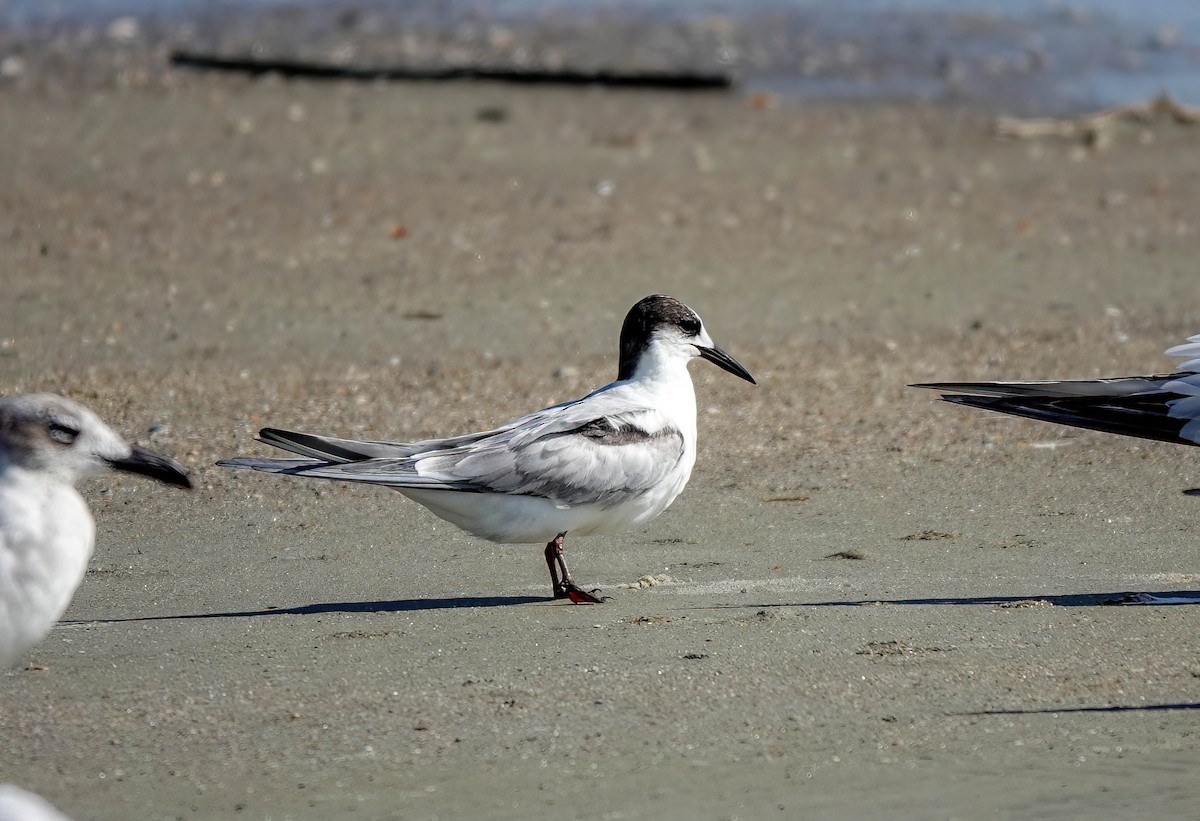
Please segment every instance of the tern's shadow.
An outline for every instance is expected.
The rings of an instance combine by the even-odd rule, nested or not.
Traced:
[[[172,620],[239,618],[285,615],[300,616],[340,613],[356,614],[363,613],[400,613],[447,609],[501,607],[554,601],[551,597],[528,596],[498,596],[494,597],[463,597],[317,603],[292,607],[271,607],[255,610],[134,617],[111,619],[66,620],[66,624],[81,625]]]
[[[1042,603],[1064,607],[1124,606],[1171,606],[1191,604],[1200,604],[1200,591],[1188,590],[1168,590],[1153,593],[1123,591],[1102,593],[1052,594],[1033,593],[1028,595],[1002,596],[935,597],[900,599],[855,599],[807,602],[725,605],[721,607],[741,609],[752,608],[765,609],[783,607],[801,608],[808,607],[845,607],[883,605],[954,606],[995,606],[1008,607],[1035,606]],[[1156,601],[1144,601],[1137,598],[1144,595],[1156,597]]]
[[[1006,709],[986,710],[962,713],[956,713],[951,715],[972,717],[1053,714],[1092,713],[1113,713],[1162,712],[1200,710],[1200,702],[1180,702],[1139,705],[1117,705],[1022,709]]]

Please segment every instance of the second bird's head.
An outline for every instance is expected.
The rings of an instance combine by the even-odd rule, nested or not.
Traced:
[[[54,476],[69,483],[110,470],[116,470],[144,475],[169,484],[187,488],[192,487],[186,471],[178,462],[136,445],[130,445],[88,409],[64,397],[52,394],[28,394],[0,398],[0,461],[16,466]]]

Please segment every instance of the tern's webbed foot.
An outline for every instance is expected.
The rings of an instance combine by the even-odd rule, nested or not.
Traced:
[[[565,567],[565,562],[562,557],[565,533],[561,533],[553,539],[548,542],[545,548],[545,558],[548,566],[555,599],[568,597],[564,585],[570,584],[570,576]],[[563,568],[560,579],[560,566]]]
[[[587,591],[580,588],[574,583],[564,557],[564,541],[566,533],[564,531],[548,542],[545,548],[545,557],[549,570],[555,599],[568,598],[575,604],[593,604],[605,601],[606,597],[595,595],[599,590]]]
[[[558,584],[553,591],[555,599],[564,598],[569,598],[573,604],[595,604],[607,601],[608,597],[596,595],[600,589],[586,591],[579,587],[572,581]]]

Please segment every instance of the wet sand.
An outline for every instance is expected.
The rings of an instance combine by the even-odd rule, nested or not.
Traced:
[[[0,778],[40,792],[77,818],[745,818],[1192,817],[1195,809],[1200,658],[1194,607],[1101,607],[1124,590],[1200,590],[1193,523],[1200,472],[1191,450],[995,417],[942,404],[905,384],[927,380],[1111,375],[1166,370],[1161,350],[1196,331],[1197,134],[1168,124],[1126,132],[1100,154],[1067,142],[995,142],[982,114],[909,106],[751,105],[746,96],[293,83],[179,76],[167,84],[106,91],[4,92],[0,156],[6,299],[0,302],[0,391],[57,390],[89,404],[124,433],[190,464],[199,486],[190,496],[130,478],[85,485],[100,528],[96,556],[66,618],[19,671],[0,677]],[[693,304],[720,343],[756,373],[758,389],[696,362],[701,454],[689,488],[669,512],[643,531],[567,543],[575,575],[615,597],[590,609],[550,601],[539,549],[480,543],[387,491],[237,474],[210,466],[220,456],[259,451],[251,433],[264,424],[400,441],[478,428],[581,393],[613,377],[618,322],[635,299],[659,290]],[[624,589],[646,575],[669,583]]]

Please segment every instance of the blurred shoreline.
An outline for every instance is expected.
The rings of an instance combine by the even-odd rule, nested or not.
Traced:
[[[366,70],[401,67],[422,70],[468,67],[496,70],[728,72],[749,90],[767,90],[795,100],[922,101],[1022,114],[1059,114],[1142,101],[1166,90],[1184,103],[1200,101],[1200,10],[1178,0],[1151,0],[1132,10],[1113,0],[1083,0],[1073,3],[1027,0],[1015,3],[863,0],[849,8],[836,2],[574,2],[550,4],[513,0],[484,7],[464,2],[389,3],[382,0],[244,0],[237,2],[110,0],[85,5],[11,0],[0,4],[0,82],[64,81],[97,84],[162,77],[175,50],[224,58],[244,57]]]

